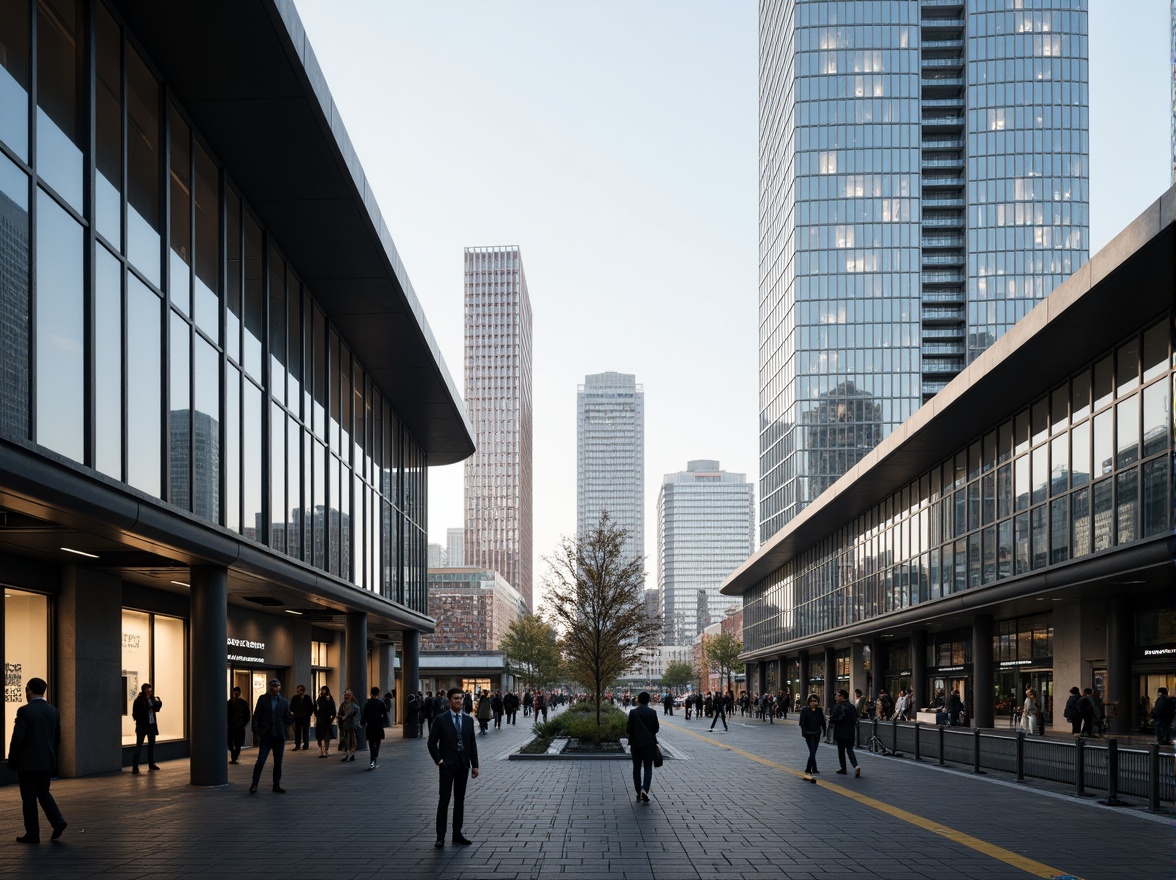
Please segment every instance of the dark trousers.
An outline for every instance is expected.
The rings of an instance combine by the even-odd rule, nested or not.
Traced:
[[[367,741],[370,756],[369,760],[373,765],[378,759],[382,739],[369,739]]]
[[[506,724],[516,725],[517,710],[513,709],[506,711]]]
[[[26,835],[35,841],[40,839],[39,818],[37,808],[39,802],[51,826],[59,826],[65,821],[50,791],[51,773],[44,771],[23,771],[18,773],[19,790],[21,795],[23,819]]]
[[[714,710],[714,719],[710,728],[712,731],[714,728],[716,723],[721,720],[725,731],[728,729],[725,713],[722,707],[716,707]]]
[[[858,764],[854,750],[854,743],[853,739],[836,739],[839,765],[841,770],[846,770],[846,759],[847,753],[851,765],[856,768]]]
[[[280,736],[260,736],[259,741],[259,748],[257,760],[253,770],[252,785],[257,786],[266,761],[272,750],[274,758],[272,780],[275,787],[280,785],[285,739]]]
[[[137,768],[140,762],[140,758],[144,737],[147,741],[147,761],[149,765],[154,764],[154,748],[157,734],[152,731],[136,731],[136,744],[132,760],[133,767]]]
[[[228,729],[227,743],[230,753],[231,761],[237,762],[244,743],[245,737],[245,730],[243,727],[238,729]]]
[[[653,762],[655,754],[655,746],[651,744],[631,746],[631,753],[633,769],[633,780],[635,791],[650,791],[653,773]]]
[[[808,746],[809,754],[808,761],[805,768],[805,773],[816,772],[817,768],[816,756],[820,741],[820,734],[806,734],[804,737]]]
[[[502,724],[503,712],[497,712],[494,717],[494,725],[495,729],[500,729]]]
[[[461,836],[464,820],[464,799],[469,776],[469,769],[463,765],[453,768],[443,764],[439,768],[440,774],[439,801],[436,820],[437,839],[443,839],[445,835],[447,815],[451,794],[453,799],[453,837]]]
[[[302,718],[295,717],[293,721],[294,748],[307,747],[309,743],[309,739],[310,717]]]

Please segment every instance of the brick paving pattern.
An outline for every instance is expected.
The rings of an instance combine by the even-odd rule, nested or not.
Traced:
[[[384,743],[379,770],[368,772],[366,752],[347,765],[310,751],[286,754],[282,795],[271,793],[268,765],[258,794],[247,793],[255,750],[245,751],[240,765],[230,767],[230,786],[209,791],[189,787],[187,761],[164,762],[160,772],[55,780],[52,789],[70,825],[60,841],[49,844],[46,824],[39,847],[14,843],[22,831],[17,787],[0,788],[0,814],[7,822],[0,844],[0,875],[6,878],[217,878],[266,875],[295,878],[456,877],[464,878],[667,878],[781,878],[799,880],[862,877],[902,880],[983,880],[1035,876],[977,847],[952,838],[958,832],[1067,874],[1091,880],[1176,876],[1172,815],[1149,815],[1142,804],[1112,809],[1037,784],[1021,785],[999,775],[981,776],[858,751],[863,777],[838,776],[835,747],[821,745],[819,784],[809,786],[798,777],[807,753],[794,721],[769,725],[735,716],[729,733],[705,732],[704,724],[662,717],[662,742],[675,756],[656,772],[650,805],[634,802],[629,761],[508,761],[507,755],[529,737],[529,723],[479,737],[482,777],[469,783],[465,832],[474,846],[433,849],[437,775],[422,740],[403,740],[397,727]],[[940,833],[841,794],[844,789],[942,825]]]

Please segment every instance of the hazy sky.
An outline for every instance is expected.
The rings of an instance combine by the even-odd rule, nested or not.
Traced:
[[[709,458],[758,482],[757,433],[757,5],[753,2],[595,0],[581,3],[365,0],[299,0],[295,5],[457,388],[463,391],[463,249],[468,246],[519,245],[534,313],[534,534],[536,599],[546,566],[539,560],[575,529],[575,390],[586,374],[611,370],[634,373],[645,389],[647,586],[655,586],[656,501],[663,474],[684,470],[688,459]],[[1092,254],[1151,203],[1169,184],[1170,81],[1168,0],[1090,0]],[[445,528],[462,525],[462,465],[430,470],[429,541],[445,545]]]

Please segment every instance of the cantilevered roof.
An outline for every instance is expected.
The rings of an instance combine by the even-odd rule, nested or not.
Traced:
[[[1176,275],[1176,193],[1176,186],[1166,193],[856,465],[788,523],[724,581],[721,593],[740,596],[799,554],[929,470],[934,465],[1025,406],[1138,329],[1143,323],[1172,309]]]
[[[457,463],[475,450],[472,427],[331,96],[291,0],[111,0],[166,79],[175,96],[243,196],[273,235],[379,389],[426,451],[431,465]]]

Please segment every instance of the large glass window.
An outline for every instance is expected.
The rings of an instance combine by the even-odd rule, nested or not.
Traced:
[[[263,381],[262,364],[263,321],[265,304],[264,298],[263,254],[261,229],[249,215],[245,214],[243,223],[244,233],[244,321],[243,366],[247,374],[259,382]]]
[[[3,585],[4,617],[4,654],[5,676],[3,720],[9,729],[19,707],[25,703],[24,687],[30,678],[38,677],[50,682],[51,688],[46,697],[55,703],[49,671],[49,603],[47,597]]]
[[[155,286],[160,286],[161,248],[161,171],[162,165],[160,128],[161,114],[161,86],[134,48],[128,48],[126,57],[128,90],[127,99],[128,142],[127,147],[128,256],[133,265]]]
[[[161,497],[162,353],[161,337],[162,303],[159,296],[132,274],[128,281],[128,336],[127,357],[128,365],[127,380],[128,400],[135,402],[126,411],[127,425],[128,483],[155,497]]]
[[[122,249],[121,215],[122,179],[122,48],[120,29],[103,3],[95,3],[97,40],[96,57],[95,113],[94,118],[96,151],[95,198],[94,220],[96,229],[117,251]]]
[[[220,344],[220,284],[219,280],[220,246],[219,172],[211,157],[200,145],[195,144],[194,230],[195,260],[195,317],[198,328],[216,344]]]
[[[173,311],[170,315],[170,361],[169,464],[170,481],[169,499],[174,505],[191,511],[190,474],[192,462],[191,432],[192,428],[192,412],[190,402],[190,367],[191,335],[190,326],[180,315]]]
[[[4,303],[4,319],[0,329],[0,424],[0,433],[23,440],[29,439],[29,360],[30,308],[29,285],[30,229],[28,192],[29,178],[5,156],[0,155],[0,246],[3,250],[4,271],[0,271],[0,302]],[[0,133],[6,115],[0,112]],[[0,27],[0,42],[5,37]]]
[[[36,375],[37,379],[36,408],[36,442],[78,462],[85,463],[85,356],[83,243],[82,228],[48,193],[38,190],[37,219]]]
[[[80,0],[40,0],[37,4],[37,174],[78,212],[82,211],[83,177],[82,148],[84,127],[82,118],[83,70],[82,10]]]
[[[156,717],[160,739],[183,739],[186,726],[185,649],[184,622],[177,618],[124,609],[122,613],[122,743],[131,746],[135,743],[135,724],[131,713],[134,701],[145,683],[152,683],[154,695],[162,701],[162,707]]]
[[[191,214],[192,206],[190,130],[173,105],[170,114],[170,225],[169,290],[172,305],[185,315],[190,314]]]
[[[28,141],[29,44],[30,38],[29,4],[24,0],[0,0],[0,106],[5,109],[0,115],[0,137],[19,158],[27,161]]]
[[[220,502],[221,441],[220,436],[220,354],[198,333],[195,337],[195,395],[193,437],[192,509],[198,516],[221,523]]]
[[[122,264],[103,247],[95,247],[95,384],[95,468],[118,480],[122,479],[122,444],[123,382],[122,359],[123,327],[122,288]]]

